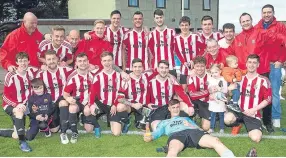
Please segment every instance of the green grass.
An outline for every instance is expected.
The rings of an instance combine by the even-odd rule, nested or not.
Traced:
[[[80,134],[78,142],[79,143],[63,145],[60,143],[59,134],[53,134],[53,136],[49,138],[45,138],[41,132],[34,141],[28,142],[34,151],[30,153],[24,153],[19,150],[18,141],[10,138],[4,138],[0,137],[0,156],[13,156],[30,157],[35,156],[39,157],[54,156],[63,156],[67,157],[72,156],[89,156],[124,157],[162,157],[166,154],[156,152],[156,148],[164,146],[168,138],[165,136],[155,141],[149,143],[145,143],[142,138],[142,136],[136,135],[125,135],[118,137],[113,136],[105,133],[100,139],[96,139],[92,134]],[[267,139],[263,139],[259,144],[251,142],[249,138],[240,138],[219,138],[223,143],[233,151],[236,156],[244,157],[251,147],[256,147],[258,152],[258,156],[265,156],[269,157],[284,156],[286,155],[285,148],[286,150],[286,140]],[[192,148],[188,148],[178,156],[191,157],[211,157],[218,156],[214,150],[204,149],[197,150]],[[10,118],[6,115],[2,109],[0,111],[0,128],[12,128],[11,122]],[[286,127],[286,120],[285,115],[282,119],[282,127]],[[286,102],[284,100],[282,107],[284,115],[286,111]],[[274,135],[283,135],[283,133],[277,129]],[[101,123],[104,130],[109,130],[106,125]],[[243,128],[241,133],[246,133],[245,129]],[[135,130],[134,126],[129,130]],[[227,134],[230,130],[229,128],[226,130]],[[79,129],[83,129],[81,126]]]

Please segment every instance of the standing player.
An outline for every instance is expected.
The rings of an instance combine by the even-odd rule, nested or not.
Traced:
[[[52,30],[52,40],[45,40],[40,43],[39,48],[38,58],[41,63],[45,64],[45,61],[44,56],[46,51],[50,49],[55,50],[57,53],[58,58],[59,57],[61,67],[62,66],[66,66],[72,63],[73,61],[73,59],[71,49],[72,48],[70,44],[69,43],[67,47],[67,43],[64,42],[65,38],[65,29],[61,26],[55,26]]]
[[[223,25],[223,34],[224,38],[220,39],[218,42],[218,43],[220,47],[225,49],[229,47],[233,41],[235,37],[235,28],[234,24],[230,23],[227,23]]]
[[[147,100],[147,104],[148,108],[152,109],[153,111],[150,117],[150,120],[153,131],[155,131],[158,124],[163,120],[167,119],[169,114],[167,109],[168,107],[167,105],[176,93],[178,97],[182,99],[182,102],[180,102],[180,108],[182,111],[181,115],[188,116],[192,116],[194,111],[193,106],[192,108],[193,105],[184,90],[181,86],[177,81],[175,77],[169,74],[169,65],[168,61],[164,60],[162,60],[158,63],[158,67],[157,69],[159,74],[149,81],[148,85]]]
[[[179,24],[180,26],[181,31],[180,35],[176,36],[175,39],[175,52],[177,55],[179,59],[182,64],[181,67],[180,84],[182,84],[184,89],[186,89],[186,83],[187,75],[190,74],[190,70],[193,69],[193,58],[197,56],[198,55],[202,55],[202,54],[204,50],[204,45],[201,40],[199,36],[196,34],[192,34],[190,31],[191,26],[190,22],[190,18],[186,16],[183,16],[180,20]]]
[[[133,29],[126,33],[124,37],[122,48],[123,64],[123,71],[130,72],[128,73],[132,72],[132,62],[134,58],[138,58],[142,59],[143,63],[143,68],[146,70],[150,69],[148,63],[149,65],[148,59],[149,61],[147,49],[148,41],[148,34],[143,28],[143,13],[139,11],[136,11],[133,16]]]
[[[78,136],[77,123],[77,113],[83,111],[84,107],[89,105],[88,104],[89,100],[90,88],[94,75],[90,72],[89,71],[89,63],[87,55],[85,53],[81,53],[76,56],[76,63],[77,69],[70,74],[67,80],[67,84],[65,88],[64,89],[63,96],[65,100],[60,101],[59,106],[60,110],[61,134],[60,136],[62,144],[66,144],[70,142],[67,136],[66,131],[68,129],[68,125],[69,123],[70,127],[72,134],[70,141],[72,143],[76,143],[77,141]]]
[[[176,76],[176,70],[174,69],[175,65],[174,58],[174,46],[175,32],[173,29],[167,28],[167,27],[164,23],[164,14],[162,10],[158,9],[154,11],[154,20],[156,24],[156,25],[155,29],[151,32],[150,31],[149,38],[148,47],[150,54],[149,54],[151,58],[151,63],[150,67],[154,69],[155,68],[157,68],[158,64],[161,60],[165,60],[169,61],[169,64],[170,74]]]
[[[283,47],[275,46],[276,48],[275,50],[272,44],[269,48],[270,50],[268,51],[270,60],[270,71],[269,78],[271,82],[272,90],[272,94],[273,98],[272,103],[272,118],[273,126],[275,127],[279,127],[280,129],[281,109],[281,105],[279,92],[281,85],[281,79],[282,75],[281,71],[283,64],[285,60],[285,46]],[[263,6],[261,11],[262,15],[262,19],[259,22],[255,27],[255,29],[264,30],[271,32],[278,33],[283,35],[286,36],[286,27],[284,23],[278,22],[274,16],[275,13],[274,8],[271,4],[266,4],[268,5]]]
[[[105,30],[104,34],[106,39],[110,42],[113,47],[113,52],[112,50],[114,57],[114,64],[120,67],[122,67],[122,43],[125,33],[129,31],[128,29],[120,25],[121,15],[120,11],[116,10],[115,10],[111,12],[110,17],[111,25],[105,28]],[[92,31],[88,33],[85,33],[85,39],[90,39],[91,37],[90,35],[94,34],[94,31]]]
[[[238,113],[233,111],[231,111],[225,114],[225,124],[232,126],[236,125],[241,122],[244,124],[248,132],[248,134],[251,140],[257,143],[261,141],[262,135],[262,126],[261,119],[262,115],[259,111],[271,103],[271,86],[269,81],[266,77],[262,76],[257,73],[257,69],[259,66],[260,59],[258,55],[254,54],[250,54],[247,58],[246,66],[247,68],[247,73],[245,77],[244,75],[240,84],[240,94],[241,92],[239,103],[242,113]],[[231,90],[236,88],[236,84],[229,87]]]
[[[211,16],[207,15],[205,16],[203,16],[202,20],[201,18],[201,22],[202,32],[198,32],[198,34],[201,38],[204,43],[209,39],[212,38],[216,39],[217,41],[223,38],[223,35],[219,32],[213,32],[213,18]]]
[[[87,131],[90,132],[94,129],[94,133],[97,139],[100,137],[100,127],[96,121],[96,117],[95,116],[100,113],[95,112],[97,111],[101,111],[99,112],[107,114],[107,119],[110,123],[111,131],[113,135],[118,136],[121,134],[121,123],[127,123],[128,112],[117,112],[117,107],[116,109],[117,104],[114,104],[119,90],[122,79],[120,73],[116,72],[113,68],[113,54],[108,52],[101,53],[101,62],[103,66],[103,70],[97,74],[92,82],[91,88],[90,101],[90,106],[86,106],[84,112],[87,117],[88,124],[85,126]]]
[[[14,127],[14,132],[10,130],[6,130],[0,131],[0,135],[6,137],[12,137],[16,139],[19,138],[20,149],[25,152],[30,152],[32,150],[25,140],[25,115],[29,112],[26,110],[26,106],[27,100],[31,93],[31,86],[30,82],[34,77],[28,70],[28,66],[30,62],[28,54],[24,53],[25,52],[21,52],[17,54],[15,59],[18,66],[16,71],[6,73],[5,79],[3,95],[3,103],[2,105],[5,112],[12,118]]]
[[[75,55],[77,55],[79,53],[84,52],[87,54],[89,61],[90,66],[90,70],[92,70],[96,69],[96,67],[102,68],[102,66],[100,60],[100,56],[104,51],[111,52],[112,52],[113,49],[111,44],[105,38],[104,34],[105,26],[105,22],[102,20],[96,20],[94,23],[94,32],[91,36],[91,39],[89,40],[83,40],[79,42],[77,51],[76,51]]]
[[[207,82],[211,76],[210,75],[206,73],[206,60],[204,57],[198,56],[194,58],[194,68],[195,76],[188,76],[187,83],[189,95],[191,99],[195,106],[195,109],[198,114],[202,119],[201,123],[202,125],[202,129],[206,131],[208,131],[210,127],[210,111],[208,110],[209,104],[208,105],[209,97],[208,84]]]

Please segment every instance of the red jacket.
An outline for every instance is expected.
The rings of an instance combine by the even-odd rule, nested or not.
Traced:
[[[242,70],[246,70],[246,64],[247,58],[249,54],[256,54],[260,56],[260,65],[257,71],[260,74],[268,73],[270,70],[269,61],[270,63],[269,58],[268,49],[274,49],[273,45],[274,46],[278,46],[285,45],[286,37],[280,34],[276,34],[272,32],[258,29],[254,29],[254,27],[248,30],[244,30],[239,34],[237,35],[232,43],[228,48],[227,50],[228,54],[232,54],[238,57],[238,67]]]
[[[226,56],[224,49],[220,48],[218,51],[217,56],[215,59],[211,56],[212,55],[208,53],[205,55],[206,61],[206,68],[208,69],[212,66],[210,65],[217,64],[223,64],[224,67],[226,64],[226,58],[227,54]]]
[[[75,57],[73,58],[76,58],[76,55],[79,53],[84,52],[87,54],[89,61],[89,63],[93,65],[98,65],[101,69],[102,67],[100,57],[101,53],[105,51],[107,51],[111,53],[113,52],[113,48],[111,44],[106,40],[104,38],[100,38],[98,37],[94,34],[92,34],[92,39],[90,40],[81,40],[78,44],[78,48],[76,52],[75,53]]]
[[[286,36],[286,25],[280,22],[277,22],[275,16],[272,22],[267,29],[265,29],[263,28],[263,24],[264,22],[262,18],[255,27],[255,29],[266,30],[274,33],[279,34]],[[272,44],[272,46],[267,48],[270,48],[267,50],[269,54],[269,58],[270,62],[274,62],[278,61],[283,62],[286,60],[286,54],[285,47],[278,45],[274,47]]]
[[[13,65],[17,66],[15,60],[16,54],[20,52],[25,52],[29,55],[30,61],[30,65],[35,67],[39,67],[40,65],[37,56],[39,43],[40,43],[43,37],[43,35],[36,29],[30,36],[26,31],[26,27],[25,29],[24,24],[21,24],[23,25],[19,28],[10,33],[6,38],[1,48],[0,49],[0,54],[1,64],[4,69],[8,69],[9,65]]]

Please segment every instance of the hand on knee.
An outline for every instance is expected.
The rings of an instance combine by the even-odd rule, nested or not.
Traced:
[[[61,100],[59,103],[59,107],[69,106],[67,105],[69,105],[67,101],[65,100]]]

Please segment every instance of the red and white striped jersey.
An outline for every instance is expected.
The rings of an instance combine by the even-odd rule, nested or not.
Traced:
[[[191,34],[187,37],[183,37],[180,35],[176,36],[175,39],[175,52],[177,55],[181,63],[181,73],[185,75],[187,75],[191,72],[189,72],[189,68],[185,67],[184,63],[186,62],[189,63],[198,55],[202,55],[204,50],[205,45],[202,42],[200,37],[196,34]]]
[[[64,61],[72,59],[72,52],[70,48],[72,48],[72,46],[68,43],[66,41],[62,43],[62,44],[59,48],[55,48],[53,45],[51,40],[44,40],[40,43],[39,48],[38,57],[44,57],[45,52],[48,50],[52,50],[56,51],[58,58],[59,56],[60,61],[61,61],[65,60]]]
[[[34,76],[28,68],[28,70],[24,76],[21,75],[16,72],[8,72],[5,77],[4,87],[3,96],[2,94],[3,99],[3,103],[2,105],[5,110],[8,107],[6,106],[11,106],[15,107],[20,103],[26,103],[29,96],[30,96],[31,92],[31,84],[30,82],[33,78],[34,80],[35,74]]]
[[[32,80],[33,79],[34,79],[39,71],[41,71],[37,68],[32,66],[29,66],[27,69],[28,74]]]
[[[149,69],[148,62],[148,54],[147,50],[148,42],[148,36],[146,32],[142,30],[141,32],[137,32],[137,31],[133,29],[125,34],[124,38],[123,43],[126,47],[127,60],[126,61],[126,70],[128,70],[132,71],[132,60],[135,58],[140,58],[142,61],[144,70],[148,70]]]
[[[91,86],[94,76],[93,74],[89,72],[88,74],[84,75],[82,75],[78,74],[77,70],[74,70],[69,76],[67,80],[67,84],[65,88],[64,87],[64,92],[69,93],[74,97],[80,97],[80,100],[79,100],[83,105],[87,105],[87,104],[89,101],[89,97],[91,90]]]
[[[174,44],[175,32],[174,30],[169,28],[166,28],[162,31],[158,31],[160,30],[154,29],[151,33],[150,31],[149,37],[148,48],[152,56],[150,68],[157,68],[158,66],[158,62],[162,60],[166,60],[169,62],[169,66],[170,70],[173,70],[175,66],[174,57]]]
[[[42,79],[44,83],[48,93],[51,94],[53,102],[56,102],[60,96],[61,97],[63,95],[63,91],[67,81],[68,76],[73,72],[73,69],[68,67],[62,67],[58,66],[56,72],[51,72],[48,70],[44,71],[40,71],[37,75],[37,78],[41,78]]]
[[[101,102],[106,105],[112,106],[113,105],[118,95],[118,92],[120,88],[121,82],[121,76],[119,72],[114,71],[110,74],[105,73],[103,70],[97,74],[94,78],[92,85],[90,99],[90,105],[94,104],[96,98]]]
[[[251,79],[248,78],[247,75],[245,76],[243,76],[241,81],[240,84],[240,88],[241,96],[240,94],[239,104],[242,111],[244,111],[252,108],[257,106],[264,100],[268,101],[269,105],[271,103],[272,97],[271,87],[269,79],[263,76],[259,75]],[[261,114],[258,110],[255,116],[256,117],[261,118]]]
[[[122,66],[122,43],[125,33],[129,31],[129,29],[124,27],[121,27],[116,31],[115,32],[111,30],[110,26],[107,26],[104,33],[107,39],[111,44],[113,46],[114,64],[118,66]]]
[[[205,36],[202,31],[201,31],[197,33],[201,38],[202,42],[205,43],[206,43],[207,40],[211,38],[212,38],[218,41],[224,37],[222,34],[223,33],[217,32],[212,32],[210,36]]]
[[[157,76],[155,77],[149,81],[148,87],[147,98],[147,104],[151,104],[158,105],[159,107],[167,105],[172,98],[175,93],[190,107],[194,106],[193,105],[182,87],[178,82],[175,77],[171,76],[169,77],[164,81],[159,80]]]
[[[208,74],[206,74],[202,77],[195,76],[193,77],[188,76],[187,80],[187,84],[190,98],[192,99],[190,100],[198,100],[198,99],[202,101],[207,102],[209,101],[208,81],[208,79],[209,81],[211,76]]]
[[[133,103],[137,103],[146,104],[146,100],[148,84],[148,78],[147,74],[142,74],[140,78],[138,79],[136,79],[130,76],[130,80],[126,82],[124,81],[122,81],[122,83],[121,90],[124,91],[125,97],[126,98]]]

